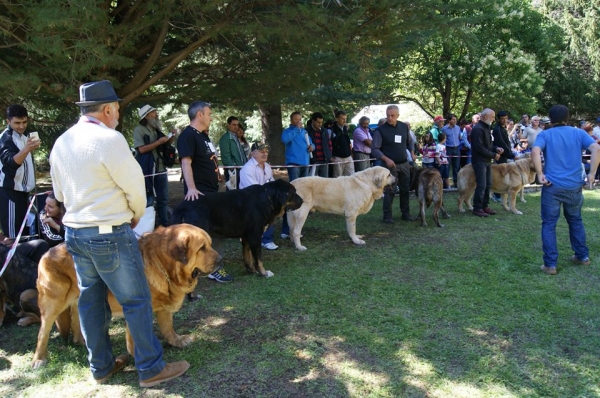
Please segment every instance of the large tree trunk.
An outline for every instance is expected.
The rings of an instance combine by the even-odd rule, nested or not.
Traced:
[[[283,129],[282,122],[282,112],[281,103],[275,104],[268,104],[260,106],[263,141],[270,146],[269,157],[269,163],[273,165],[283,165],[285,161],[285,148],[281,141],[281,134]]]

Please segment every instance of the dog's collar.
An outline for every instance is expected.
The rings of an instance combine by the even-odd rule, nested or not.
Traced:
[[[269,194],[266,189],[265,187],[265,192],[267,195],[267,197],[270,203],[271,209],[274,210],[274,206]]]
[[[169,285],[171,285],[171,281],[166,271],[160,264],[161,263],[157,263],[158,268],[159,268],[165,277]]]

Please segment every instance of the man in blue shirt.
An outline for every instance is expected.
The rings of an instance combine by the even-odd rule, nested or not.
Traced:
[[[290,116],[290,126],[282,132],[281,140],[285,147],[285,165],[290,167],[287,168],[289,182],[308,175],[310,157],[315,148],[310,138],[308,133],[302,126],[302,118],[300,112],[295,111]],[[285,239],[289,238],[289,226],[287,222],[287,216],[283,215],[281,239]]]
[[[460,168],[460,128],[457,124],[457,117],[453,114],[449,114],[447,118],[447,124],[441,129],[446,135],[446,153],[452,168],[453,184],[453,188],[457,189],[457,175]]]
[[[563,206],[564,215],[568,224],[571,247],[575,254],[571,258],[571,262],[581,265],[590,265],[589,250],[586,244],[586,235],[581,216],[581,210],[583,202],[582,187],[584,183],[584,174],[581,162],[581,152],[586,149],[591,152],[590,172],[588,178],[591,188],[600,158],[600,146],[585,131],[565,125],[569,118],[568,108],[562,105],[555,105],[549,111],[552,127],[539,133],[535,140],[532,156],[539,182],[543,185],[541,203],[542,228],[541,232],[544,263],[541,268],[543,272],[555,276],[558,259],[558,254],[556,232],[556,225],[559,218],[561,205]],[[545,163],[542,168],[541,153],[543,152]]]

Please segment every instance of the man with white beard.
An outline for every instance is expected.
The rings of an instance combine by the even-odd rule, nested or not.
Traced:
[[[160,133],[162,125],[158,119],[156,109],[149,105],[145,105],[137,111],[140,118],[139,123],[134,130],[134,144],[137,154],[144,154],[151,153],[153,160],[153,167],[148,168],[141,164],[145,175],[154,174],[158,174],[151,177],[146,177],[146,185],[147,207],[152,206],[156,198],[156,225],[167,226],[168,218],[167,208],[168,198],[168,178],[163,159],[160,152],[160,146],[174,139],[173,137],[169,138]]]

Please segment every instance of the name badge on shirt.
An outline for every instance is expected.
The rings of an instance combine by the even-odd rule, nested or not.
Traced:
[[[395,135],[395,143],[402,143],[402,136],[400,135]]]
[[[212,142],[208,142],[209,149],[214,153],[216,153],[216,150]]]

